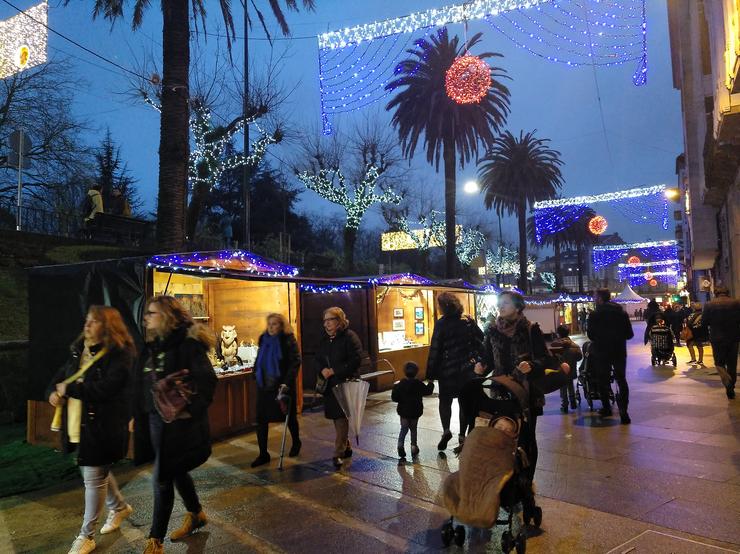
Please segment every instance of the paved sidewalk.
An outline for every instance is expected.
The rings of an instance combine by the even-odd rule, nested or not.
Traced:
[[[529,531],[528,552],[701,553],[738,552],[740,548],[740,402],[727,400],[717,374],[710,369],[689,369],[686,348],[677,349],[679,367],[650,368],[649,349],[636,339],[629,344],[630,426],[619,425],[618,417],[602,421],[583,404],[578,412],[561,415],[558,393],[549,396],[544,415],[538,423],[539,460],[536,479],[544,520],[541,531]],[[458,469],[455,457],[438,458],[435,448],[441,429],[436,413],[437,398],[427,398],[419,432],[420,464],[399,467],[395,456],[398,422],[387,392],[370,397],[361,441],[348,468],[336,473],[330,463],[333,429],[320,412],[304,414],[301,420],[304,447],[299,458],[287,460],[285,472],[277,471],[277,461],[256,471],[248,468],[257,451],[253,433],[216,445],[212,459],[193,474],[211,523],[190,539],[177,544],[166,543],[166,552],[325,552],[329,553],[428,552],[442,549],[439,529],[448,516],[436,498],[441,483],[449,472]],[[64,484],[54,488],[0,500],[0,552],[66,552],[81,524],[83,496],[81,485]],[[119,532],[97,538],[99,552],[141,552],[148,529],[152,505],[149,468],[135,469],[125,465],[116,472],[125,495],[136,511]],[[469,532],[466,552],[499,552],[500,527],[492,531]],[[279,426],[270,433],[273,457],[279,448]],[[179,523],[183,509],[178,499],[172,523]],[[639,340],[642,336],[641,324],[634,326]],[[711,367],[711,348],[704,360]]]

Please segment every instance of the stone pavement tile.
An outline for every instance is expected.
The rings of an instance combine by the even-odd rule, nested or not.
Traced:
[[[727,463],[731,461],[733,455],[737,450],[732,449],[719,446],[712,446],[701,444],[657,438],[647,439],[640,443],[639,448],[640,454],[653,453],[657,456],[688,459],[693,460],[702,460],[717,463]]]
[[[723,433],[728,419],[727,414],[712,414],[705,416],[691,416],[682,414],[678,415],[667,415],[645,421],[640,419],[639,423],[643,425],[649,426],[700,432],[705,433]]]
[[[721,482],[725,482],[737,476],[738,470],[730,462],[724,463],[717,463],[676,457],[664,456],[656,453],[631,452],[621,457],[615,458],[611,461],[619,464],[628,465],[645,469],[695,477]]]
[[[717,540],[736,544],[740,543],[740,519],[737,512],[725,510],[708,503],[698,503],[681,500],[674,500],[644,514],[644,520],[667,527],[679,528],[687,532],[713,538]]]
[[[632,539],[613,549],[606,554],[620,554],[626,552],[642,552],[659,553],[682,554],[711,554],[736,553],[735,549],[729,549],[682,537],[673,534],[660,532],[651,529],[645,531]]]
[[[709,433],[651,426],[633,422],[629,427],[629,433],[633,435],[646,438],[667,439],[680,442],[696,443],[711,436]]]

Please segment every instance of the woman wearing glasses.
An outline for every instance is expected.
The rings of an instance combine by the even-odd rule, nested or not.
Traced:
[[[323,312],[323,323],[325,334],[321,341],[316,354],[316,364],[317,372],[328,382],[324,395],[324,409],[326,418],[333,420],[336,435],[333,461],[335,468],[340,468],[343,464],[345,459],[352,456],[352,451],[348,437],[348,421],[342,409],[339,405],[331,389],[339,384],[351,379],[358,377],[362,354],[362,346],[359,338],[355,332],[349,329],[349,322],[344,311],[338,307],[331,307]]]
[[[174,297],[158,296],[148,300],[144,318],[147,340],[135,377],[135,464],[154,461],[153,480],[154,496],[153,519],[144,554],[163,553],[163,543],[174,504],[174,489],[178,491],[187,510],[182,526],[169,535],[172,541],[184,538],[208,522],[189,472],[206,462],[211,453],[208,418],[208,407],[212,401],[217,379],[206,354],[216,341],[213,332],[205,326],[194,322],[191,316]],[[152,388],[156,381],[184,369],[189,370],[186,379],[193,394],[183,413],[169,423],[164,421],[157,410],[152,393]]]

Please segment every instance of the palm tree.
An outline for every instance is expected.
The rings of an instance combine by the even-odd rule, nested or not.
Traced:
[[[564,231],[549,234],[542,236],[539,244],[536,239],[536,221],[534,216],[530,216],[527,220],[527,233],[530,243],[534,246],[542,245],[552,247],[554,252],[553,260],[554,264],[555,283],[554,290],[558,291],[562,290],[563,284],[561,261],[561,249],[563,245]]]
[[[527,240],[526,221],[527,205],[531,208],[534,202],[553,198],[562,186],[562,176],[560,170],[562,163],[559,152],[548,147],[549,139],[539,139],[534,136],[536,130],[525,134],[521,131],[518,139],[508,131],[495,139],[492,148],[481,161],[479,169],[479,179],[484,197],[485,207],[490,210],[493,206],[500,217],[504,213],[517,215],[519,230],[519,253],[520,265],[519,288],[523,291],[527,291]]]
[[[587,208],[581,217],[569,227],[562,232],[563,241],[576,249],[577,259],[578,285],[578,292],[583,294],[584,290],[583,274],[584,272],[586,259],[584,255],[590,246],[597,242],[597,237],[591,233],[588,227],[588,223],[596,214],[593,209]]]
[[[391,122],[398,131],[404,157],[411,158],[423,133],[427,160],[438,172],[440,159],[444,162],[445,193],[446,277],[453,278],[456,272],[457,262],[455,250],[456,170],[457,158],[462,166],[478,155],[478,148],[481,143],[486,146],[492,144],[495,136],[503,125],[509,112],[509,90],[497,79],[505,77],[505,71],[497,67],[491,67],[491,85],[486,95],[478,103],[458,104],[447,95],[445,84],[446,73],[455,60],[481,41],[481,33],[477,33],[468,41],[460,46],[459,37],[449,38],[445,27],[428,40],[422,39],[416,42],[416,48],[408,50],[411,57],[399,63],[395,71],[395,79],[386,86],[387,91],[402,88],[385,107],[389,111],[395,109]],[[482,59],[502,56],[500,54],[487,52],[477,56]]]
[[[190,8],[192,4],[197,31],[198,19],[204,26],[206,19],[206,0],[161,0],[161,6],[163,18],[162,43],[163,49],[159,160],[159,181],[157,211],[157,244],[164,251],[180,251],[185,243],[185,222],[188,176],[189,138]],[[113,22],[122,18],[127,0],[94,0],[93,18],[100,16]],[[228,45],[235,39],[235,34],[230,0],[218,0],[225,25]],[[137,29],[142,23],[145,12],[152,0],[132,0],[133,5],[132,28]],[[270,7],[284,34],[290,33],[278,0],[269,0]],[[298,10],[296,0],[284,0],[289,9]],[[314,6],[314,0],[303,0],[304,8],[311,10]],[[258,12],[260,22],[265,26],[262,14]],[[71,0],[65,0],[66,6]]]

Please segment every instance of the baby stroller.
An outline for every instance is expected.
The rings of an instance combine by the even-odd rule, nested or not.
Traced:
[[[581,390],[590,410],[593,411],[593,404],[594,400],[600,400],[598,376],[591,357],[592,351],[592,343],[589,340],[582,345],[583,358],[578,369],[576,395],[579,405],[581,401]],[[610,403],[615,403],[616,397],[613,388],[614,379],[613,375],[610,375],[609,397]]]
[[[528,457],[531,445],[526,444],[527,406],[528,393],[525,387],[506,375],[489,379],[477,379],[465,386],[460,397],[461,406],[470,419],[475,421],[475,426],[467,438],[460,456],[459,471],[452,473],[443,484],[444,502],[452,517],[442,528],[442,541],[447,546],[453,541],[461,547],[465,540],[465,528],[461,525],[455,526],[455,521],[479,528],[489,528],[499,524],[508,526],[501,538],[501,549],[505,554],[516,548],[517,553],[526,552],[526,535],[520,531],[515,537],[513,531],[514,514],[522,507],[524,521],[539,527],[542,521],[542,509],[535,505],[533,486],[530,476]],[[499,508],[506,510],[507,518],[499,519]]]
[[[651,348],[651,366],[664,365],[671,362],[674,368],[677,366],[677,359],[674,350],[674,336],[672,330],[659,319],[656,324],[651,327],[649,333],[649,337]]]

